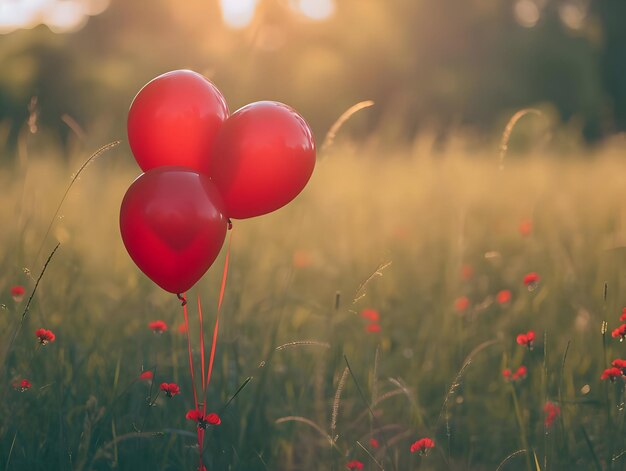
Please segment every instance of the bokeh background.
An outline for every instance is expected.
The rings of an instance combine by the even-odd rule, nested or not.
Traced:
[[[376,101],[376,107],[351,127],[358,137],[376,130],[393,139],[412,139],[415,134],[426,130],[444,138],[453,130],[469,129],[473,136],[490,136],[516,109],[531,106],[547,110],[551,118],[593,142],[626,128],[626,4],[620,0],[436,0],[190,0],[183,2],[167,0],[144,2],[117,0],[3,0],[0,6],[0,119],[3,139],[15,145],[17,133],[28,115],[27,107],[32,96],[39,96],[40,121],[66,137],[70,131],[62,121],[64,114],[71,117],[91,136],[124,136],[125,113],[136,91],[153,76],[177,68],[192,68],[210,77],[224,93],[232,111],[251,101],[270,99],[286,102],[303,112],[318,136],[326,131],[332,121],[347,107],[366,98]]]
[[[135,94],[148,80],[171,69],[190,68],[209,76],[222,91],[232,111],[254,100],[279,100],[295,107],[310,123],[320,145],[315,171],[305,190],[288,206],[263,217],[235,222],[229,270],[208,404],[222,415],[222,424],[207,433],[204,463],[209,470],[343,470],[356,459],[368,470],[450,470],[626,470],[626,382],[599,379],[614,358],[626,359],[626,343],[612,336],[626,302],[626,138],[626,1],[613,0],[0,0],[0,367],[0,470],[198,470],[196,424],[184,419],[193,402],[179,300],[157,287],[131,262],[118,233],[120,200],[139,171],[126,142],[126,113]],[[203,302],[205,340],[211,338],[226,249],[189,294],[193,359],[201,363],[195,295]],[[366,99],[376,103],[347,119],[330,147],[321,145],[335,120],[349,107]],[[426,458],[410,452],[410,445],[426,435],[437,443]],[[118,139],[123,141],[76,174],[96,148]],[[180,384],[181,394],[170,400],[157,392],[161,380]],[[524,365],[528,374],[521,381],[506,381],[501,372]],[[42,347],[33,333],[40,328],[53,330],[57,340]],[[533,351],[516,343],[518,333],[537,332]],[[151,333],[148,322],[160,319],[170,327],[162,335]],[[535,271],[541,278],[538,286],[524,286],[524,276]],[[521,109],[533,109],[506,131],[508,120]],[[57,243],[61,244],[37,286],[37,278]],[[25,286],[25,299],[12,299],[11,286]],[[14,386],[24,378],[33,384],[25,392]],[[547,421],[546,403],[559,412]],[[242,383],[241,394],[224,408]],[[139,377],[150,369],[153,381]]]

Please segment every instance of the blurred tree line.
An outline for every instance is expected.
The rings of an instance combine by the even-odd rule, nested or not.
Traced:
[[[38,121],[64,140],[70,131],[61,118],[71,116],[93,139],[125,138],[126,111],[135,93],[151,78],[170,69],[191,68],[209,76],[223,92],[232,111],[253,100],[272,99],[293,105],[310,121],[319,140],[338,115],[355,102],[371,98],[377,103],[355,123],[353,132],[363,133],[382,128],[398,139],[409,138],[424,129],[445,130],[464,125],[485,134],[500,132],[503,120],[519,108],[552,104],[562,122],[576,121],[587,141],[592,141],[626,129],[626,1],[615,0],[337,0],[335,14],[325,21],[313,21],[295,13],[286,0],[260,0],[253,22],[243,30],[232,30],[222,22],[218,0],[152,0],[148,2],[113,0],[109,8],[76,33],[54,34],[45,25],[0,36],[0,119],[9,145],[13,145],[29,114],[28,103],[37,95]]]

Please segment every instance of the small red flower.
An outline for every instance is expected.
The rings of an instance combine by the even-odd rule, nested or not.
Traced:
[[[461,277],[465,280],[469,280],[473,277],[474,273],[473,267],[468,264],[466,264],[462,266],[461,271]]]
[[[525,237],[530,235],[532,233],[533,225],[532,221],[527,219],[523,219],[520,223],[518,229],[521,235]]]
[[[161,383],[160,388],[160,390],[164,391],[167,395],[170,399],[171,398],[175,395],[180,394],[180,389],[178,385],[174,383]]]
[[[560,406],[549,401],[544,405],[544,411],[545,415],[544,424],[546,427],[550,427],[559,416],[560,414]]]
[[[187,332],[187,327],[185,323],[183,322],[177,326],[177,331],[181,334],[186,334]]]
[[[470,306],[471,302],[467,296],[463,296],[456,299],[454,305],[456,311],[459,312],[463,312],[467,310]]]
[[[221,424],[221,418],[215,413],[209,413],[206,417],[207,422],[211,425],[217,425]]]
[[[506,289],[498,292],[496,296],[497,302],[502,305],[507,304],[511,301],[512,297],[511,291]]]
[[[37,338],[38,338],[41,345],[45,345],[50,342],[54,342],[56,337],[54,333],[52,331],[41,328],[37,330],[36,330],[35,334]]]
[[[378,311],[374,309],[363,309],[360,314],[362,318],[364,318],[372,322],[378,322],[380,317]]]
[[[153,379],[153,372],[150,370],[145,370],[147,371],[143,371],[139,376],[139,379],[142,380],[149,380]]]
[[[529,291],[532,291],[536,289],[538,285],[540,280],[540,276],[536,273],[534,272],[533,272],[526,274],[523,280],[524,283],[527,287]]]
[[[12,385],[14,389],[18,390],[20,392],[24,392],[30,388],[31,388],[32,384],[31,383],[28,379],[23,379],[18,381],[14,381]]]
[[[510,369],[505,369],[502,371],[502,375],[504,379],[508,381],[512,379],[512,373]]]
[[[306,268],[311,266],[313,262],[312,257],[310,253],[304,250],[296,250],[293,254],[292,261],[294,268]]]
[[[626,321],[626,308],[625,306],[622,310],[622,313],[619,320],[623,322],[624,321]]]
[[[626,337],[626,324],[622,324],[621,326],[612,331],[612,337],[616,338],[620,338],[619,339],[621,343]]]
[[[346,468],[352,470],[360,470],[364,468],[364,467],[363,463],[357,460],[352,460],[346,464]]]
[[[623,370],[617,367],[613,367],[611,368],[605,369],[603,373],[601,375],[600,379],[603,380],[609,379],[612,383],[613,382],[618,378],[619,378],[623,376]]]
[[[367,325],[366,326],[366,331],[370,333],[378,333],[381,331],[381,327],[379,324],[375,323],[371,323]]]
[[[513,372],[512,378],[514,381],[521,380],[525,379],[527,375],[527,367],[523,365],[522,364],[514,374]]]
[[[22,301],[25,293],[25,288],[20,285],[16,285],[12,287],[10,291],[14,301],[18,303]]]
[[[615,359],[611,364],[613,367],[621,369],[625,374],[626,372],[626,360],[620,359]]]
[[[431,439],[426,437],[418,440],[411,445],[410,450],[412,454],[416,452],[422,455],[427,455],[430,450],[435,447],[435,442]]]
[[[523,345],[527,346],[529,350],[532,350],[535,337],[535,335],[534,331],[528,331],[528,332],[524,334],[524,333],[518,335],[516,339],[516,341],[519,345]]]
[[[209,413],[208,415],[204,416],[200,410],[196,409],[193,409],[188,411],[186,415],[186,419],[196,421],[198,428],[206,429],[210,425],[217,425],[221,424],[221,420],[217,413]]]
[[[370,445],[371,447],[376,449],[379,448],[379,443],[377,439],[375,438],[371,438],[370,441]]]
[[[157,321],[150,322],[148,325],[151,330],[155,333],[161,334],[167,330],[167,326],[165,322],[161,320],[155,320]]]

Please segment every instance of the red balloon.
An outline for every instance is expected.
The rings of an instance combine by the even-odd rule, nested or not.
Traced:
[[[226,120],[218,134],[212,155],[201,170],[209,174],[221,193],[225,206],[225,213],[228,217],[241,219],[257,216],[271,212],[287,204],[300,193],[310,178],[315,165],[315,146],[311,130],[305,121],[295,110],[281,103],[265,101],[250,104],[238,110]]]
[[[129,110],[127,126],[129,144],[137,162],[143,171],[162,166],[182,166],[198,170],[203,166],[203,162],[209,158],[216,134],[228,115],[228,109],[224,98],[218,89],[204,76],[189,70],[176,70],[156,77],[142,88],[135,97]]]
[[[138,267],[159,286],[172,293],[183,293],[193,286],[209,268],[217,257],[225,239],[227,223],[222,211],[223,205],[219,193],[208,177],[186,168],[178,167],[162,167],[145,172],[132,183],[123,200],[120,213],[120,227],[122,239],[129,254]]]

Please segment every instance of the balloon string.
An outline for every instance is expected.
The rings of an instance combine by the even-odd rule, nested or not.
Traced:
[[[205,430],[202,428],[198,427],[197,432],[198,436],[199,458],[199,464],[198,471],[205,470],[207,469],[203,467],[202,455],[203,457],[203,446]]]
[[[214,330],[211,350],[208,367],[206,382],[206,387],[204,393],[204,407],[206,412],[206,401],[208,386],[210,382],[215,356],[219,326],[219,319],[224,296],[227,279],[233,231],[231,232],[227,248],[220,291],[218,302],[216,320]]]
[[[178,294],[179,299],[183,300],[182,307],[183,305],[183,310],[186,334],[188,347],[189,365],[192,384],[192,392],[193,390],[195,408],[197,411],[198,407],[198,401],[196,388],[195,381],[195,377],[191,345],[189,329],[188,313],[186,300],[184,295]]]
[[[181,306],[185,306],[187,303],[186,299],[184,295],[180,293],[179,292],[176,296],[181,302]]]
[[[233,226],[233,224],[230,218],[227,218],[227,224],[228,230],[232,230]]]
[[[204,371],[205,373],[205,357],[204,336],[203,321],[203,317],[200,298],[199,293],[197,296],[198,311],[200,334],[200,340],[201,362],[201,374],[202,390],[206,398],[206,389]]]

